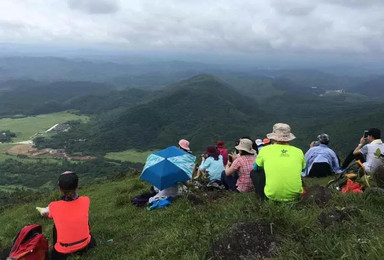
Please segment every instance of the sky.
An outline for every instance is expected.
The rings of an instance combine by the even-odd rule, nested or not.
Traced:
[[[47,46],[56,46],[72,48],[96,48],[108,50],[181,52],[186,53],[205,53],[218,56],[222,55],[242,57],[254,57],[266,55],[285,57],[350,57],[378,59],[384,57],[384,0],[231,0],[107,0],[0,0],[0,44]]]

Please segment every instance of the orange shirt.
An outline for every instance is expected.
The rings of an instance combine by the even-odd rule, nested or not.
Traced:
[[[56,250],[61,253],[67,254],[75,252],[83,248],[88,245],[91,239],[88,220],[90,200],[88,197],[82,196],[75,200],[71,201],[57,201],[49,203],[49,217],[53,218],[57,233],[57,241],[54,246]]]

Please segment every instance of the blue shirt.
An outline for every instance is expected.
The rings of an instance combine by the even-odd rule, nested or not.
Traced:
[[[225,170],[223,162],[223,158],[222,155],[219,155],[218,160],[216,160],[212,157],[209,157],[206,159],[204,161],[200,166],[199,169],[203,171],[207,171],[209,173],[210,181],[219,180],[221,179],[221,173]]]
[[[309,173],[314,163],[328,163],[331,167],[332,171],[336,173],[340,173],[341,171],[338,158],[337,157],[334,151],[324,144],[320,144],[320,145],[310,148],[305,154],[306,166],[305,170],[302,172],[302,176],[307,176]]]

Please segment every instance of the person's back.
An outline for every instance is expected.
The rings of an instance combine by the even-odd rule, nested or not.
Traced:
[[[288,145],[274,144],[265,147],[261,150],[256,160],[257,165],[263,167],[265,172],[266,180],[264,191],[267,198],[280,201],[287,201],[294,200],[297,196],[297,195],[302,193],[302,189],[301,172],[305,165],[304,156],[303,152],[298,148]]]
[[[221,175],[222,173],[225,169],[223,162],[223,158],[222,155],[218,155],[218,159],[217,160],[213,157],[211,156],[205,159],[203,163],[201,164],[200,169],[201,170],[205,171],[204,170],[208,172],[210,181],[221,180]]]
[[[49,217],[53,218],[57,233],[57,240],[54,246],[56,250],[61,253],[68,254],[79,250],[87,246],[91,239],[89,230],[88,219],[90,200],[88,197],[83,196],[71,201],[64,201],[64,200],[52,202],[49,205]]]
[[[222,158],[224,166],[227,164],[228,160],[228,149],[225,148],[225,143],[222,141],[217,141],[216,146],[218,150],[222,156],[223,160]]]
[[[378,141],[373,141],[361,149],[362,153],[366,156],[366,162],[364,163],[365,169],[368,172],[374,172],[379,166],[383,165],[383,161],[378,157],[375,154],[379,148],[380,152],[380,154],[384,154],[384,144],[383,144],[380,139],[379,143]]]
[[[326,134],[319,134],[318,139],[319,145],[311,147],[306,153],[305,156],[306,164],[306,168],[303,172],[302,176],[315,177],[324,177],[330,175],[334,172],[335,173],[340,173],[340,167],[337,155],[333,150],[328,147],[329,140],[329,136]]]
[[[367,173],[373,172],[380,166],[384,164],[381,159],[377,157],[376,152],[379,152],[379,154],[384,154],[384,145],[381,139],[381,131],[376,128],[372,128],[367,131],[367,136],[363,136],[360,140],[360,142],[353,152],[354,155],[362,154],[365,158],[365,162],[363,164]]]
[[[299,148],[289,145],[290,141],[296,138],[291,132],[290,125],[283,123],[276,123],[273,127],[273,132],[266,135],[268,138],[274,141],[274,144],[264,147],[260,152],[255,161],[256,165],[256,170],[259,171],[260,166],[265,174],[265,181],[264,194],[269,199],[279,201],[291,201],[301,194],[303,190],[302,186],[301,173],[305,166],[305,161],[303,152]]]
[[[96,242],[90,233],[89,222],[89,213],[90,199],[85,196],[79,197],[76,191],[78,184],[78,178],[76,174],[70,171],[66,171],[60,175],[58,185],[63,195],[62,200],[51,202],[48,207],[48,211],[41,214],[53,219],[54,223],[53,230],[53,246],[51,258],[54,260],[65,259],[69,256],[74,253],[80,254],[85,252],[92,247],[96,246]]]

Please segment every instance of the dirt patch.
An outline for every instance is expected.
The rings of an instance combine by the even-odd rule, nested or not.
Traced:
[[[31,151],[32,152],[38,150],[35,148],[33,148],[33,146],[29,144],[19,144],[21,145],[16,145],[5,150],[5,152],[12,154],[16,154],[29,155]]]
[[[327,227],[333,224],[334,223],[339,223],[345,221],[350,221],[352,216],[357,216],[361,214],[360,210],[358,208],[352,207],[346,207],[342,209],[332,209],[328,211],[324,211],[319,215],[318,219],[321,224],[325,227]]]
[[[194,205],[200,205],[205,203],[205,202],[201,196],[196,194],[190,193],[186,195],[187,200]]]
[[[186,199],[190,202],[195,205],[200,205],[212,202],[218,199],[225,197],[227,193],[225,192],[227,191],[218,190],[215,190],[211,191],[201,192],[193,193],[189,193],[186,195]]]
[[[54,149],[46,148],[41,150],[37,150],[39,149],[33,147],[33,145],[29,144],[19,144],[5,150],[6,153],[17,155],[23,155],[31,157],[41,157],[62,158],[66,158],[68,159],[84,161],[91,160],[95,159],[97,157],[91,156],[69,156],[61,149]]]
[[[317,185],[315,186],[310,187],[306,190],[306,194],[305,194],[302,199],[302,203],[309,204],[316,204],[320,206],[323,206],[327,204],[331,198],[331,192],[328,188]]]
[[[225,236],[213,243],[212,250],[213,259],[228,260],[260,259],[269,258],[274,256],[277,248],[278,240],[272,229],[270,224],[266,223],[252,222],[246,222],[242,223],[236,223],[230,228]]]
[[[217,190],[213,190],[215,191],[207,192],[206,195],[208,201],[214,201],[221,198],[225,197],[228,193],[228,191]]]

